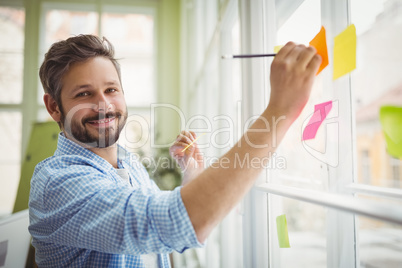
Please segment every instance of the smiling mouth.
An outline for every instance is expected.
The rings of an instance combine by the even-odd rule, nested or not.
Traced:
[[[88,123],[94,126],[105,127],[109,126],[110,125],[114,122],[115,118],[114,117],[112,118],[107,118],[99,120],[94,120],[88,121]]]

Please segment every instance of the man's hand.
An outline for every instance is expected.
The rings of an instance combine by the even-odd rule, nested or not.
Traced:
[[[196,139],[196,134],[191,131],[183,131],[177,136],[176,140],[169,150],[171,156],[176,160],[183,172],[183,178],[182,185],[184,185],[190,181],[198,175],[204,168],[203,156],[200,152],[196,142],[193,141]],[[189,145],[190,145],[186,150],[185,148]]]
[[[286,115],[292,122],[298,117],[308,100],[313,82],[321,62],[321,57],[316,53],[316,49],[313,47],[307,47],[303,45],[297,45],[293,42],[289,42],[279,51],[272,63],[270,79],[271,83],[271,93],[269,105],[269,108],[277,112],[279,116]]]

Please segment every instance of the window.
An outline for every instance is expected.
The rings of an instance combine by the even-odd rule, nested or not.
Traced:
[[[288,198],[284,198],[279,196],[272,196],[270,201],[275,204],[282,204],[282,206],[271,206],[270,213],[276,216],[285,214],[288,228],[290,248],[285,250],[279,247],[276,226],[276,222],[270,226],[270,230],[272,238],[270,242],[270,248],[273,258],[269,260],[272,267],[309,267],[314,268],[327,267],[327,259],[329,259],[328,244],[330,240],[327,236],[327,230],[330,218],[325,208],[296,200]]]
[[[221,1],[220,10],[217,10],[218,1],[201,1],[190,2],[183,6],[185,10],[183,21],[183,50],[188,53],[182,56],[183,60],[182,69],[183,76],[182,91],[182,105],[187,123],[192,122],[189,126],[199,135],[205,134],[197,143],[203,147],[204,158],[207,165],[212,164],[216,156],[224,153],[234,145],[241,134],[242,85],[241,62],[237,61],[221,61],[221,54],[241,54],[240,26],[238,10],[238,1]],[[243,215],[242,204],[239,204],[226,218],[218,229],[213,232],[208,239],[208,245],[205,249],[197,250],[195,255],[185,251],[184,257],[175,255],[175,260],[184,258],[203,267],[243,267],[243,235],[240,231],[243,227]],[[218,14],[224,14],[218,27],[215,23],[219,18]],[[185,263],[181,266],[179,262],[175,261],[175,266],[182,267],[187,267]],[[227,247],[219,247],[224,243]],[[222,72],[225,79],[221,79]]]
[[[357,158],[357,165],[362,167],[361,178],[357,181],[371,186],[372,194],[362,193],[358,194],[363,198],[372,199],[389,204],[400,205],[400,199],[392,197],[391,192],[397,193],[402,188],[400,175],[401,159],[393,157],[388,153],[383,131],[379,116],[380,108],[385,105],[402,106],[402,80],[398,70],[402,65],[400,60],[402,56],[398,43],[402,39],[393,33],[401,30],[401,25],[398,19],[402,13],[402,6],[400,1],[389,0],[368,2],[367,1],[351,0],[351,20],[356,25],[357,37],[357,67],[351,76],[352,87],[354,95],[354,100],[356,124],[356,154],[362,156]],[[400,255],[394,247],[394,241],[401,239],[402,225],[394,224],[370,218],[359,217],[358,224],[360,265],[365,267],[373,266],[399,267],[402,262]],[[381,57],[373,57],[372,53],[380,47],[384,53]]]
[[[25,11],[23,7],[15,6],[2,6],[0,1],[0,38],[0,145],[2,153],[0,157],[0,169],[2,173],[2,186],[0,190],[0,216],[12,212],[20,175],[22,124],[22,116],[23,88],[24,56],[24,51]]]
[[[220,15],[215,24],[215,32],[220,32],[220,39],[210,38],[205,48],[199,44],[204,44],[203,16],[194,16],[202,13],[206,6],[195,0],[183,6],[183,16],[187,19],[183,31],[185,66],[182,74],[183,78],[182,97],[185,103],[190,103],[185,114],[209,114],[213,111],[226,112],[234,121],[238,118],[234,112],[235,100],[240,100],[240,124],[242,128],[246,120],[261,113],[268,103],[270,87],[269,82],[270,58],[220,61],[219,91],[214,95],[206,94],[211,77],[204,67],[211,68],[206,62],[211,62],[214,49],[220,47],[220,55],[242,53],[272,53],[275,47],[290,41],[308,44],[324,25],[326,30],[329,64],[316,79],[310,99],[299,118],[289,130],[265,172],[257,181],[253,189],[240,204],[240,225],[236,226],[237,217],[228,216],[218,229],[222,238],[217,246],[215,236],[212,246],[207,245],[204,267],[209,267],[215,255],[209,253],[218,246],[221,253],[216,261],[220,266],[241,267],[291,267],[295,266],[318,267],[382,267],[399,267],[402,263],[395,241],[401,240],[402,220],[400,206],[402,198],[401,185],[401,159],[389,156],[379,117],[379,110],[382,105],[402,106],[399,93],[401,56],[399,37],[402,5],[400,0],[363,1],[355,0],[328,1],[316,0],[275,1],[271,0],[239,1],[219,1]],[[334,38],[353,22],[357,28],[357,68],[352,72],[336,80],[332,78]],[[313,140],[301,141],[302,132],[313,113],[315,105],[329,100],[333,102],[332,108]],[[291,249],[279,248],[275,218],[282,214],[286,214]],[[238,252],[232,248],[234,239],[242,242],[242,264],[232,264],[232,259],[225,254],[227,249]],[[231,33],[227,30],[232,4],[239,7],[239,20],[232,20]],[[237,28],[239,35],[240,51],[228,44],[237,37]],[[233,232],[233,238],[226,238],[237,228],[238,233]],[[214,152],[220,155],[229,148]],[[237,97],[237,85],[242,93]]]
[[[333,125],[324,123],[317,133],[315,139],[302,141],[302,132],[314,110],[314,105],[337,98],[328,87],[328,68],[322,71],[315,81],[309,101],[302,112],[287,133],[271,162],[283,164],[275,164],[269,169],[268,182],[272,184],[308,189],[325,192],[329,190],[331,178],[330,169],[336,169],[338,164],[331,149],[334,145],[330,138],[333,134]],[[274,195],[268,195],[268,213],[270,233],[269,238],[269,255],[273,257],[268,261],[272,267],[291,267],[295,266],[316,267],[326,267],[332,257],[330,253],[333,238],[328,235],[332,214],[322,207],[302,202],[297,200]],[[275,46],[283,45],[290,41],[307,45],[320,30],[322,23],[322,8],[320,0],[307,0],[303,1],[283,1],[276,6],[276,35]],[[290,249],[280,248],[278,244],[276,216],[286,214],[289,233]],[[328,115],[336,127],[337,122],[336,113],[338,107],[334,107],[333,114]],[[268,51],[272,51],[274,47],[270,46]],[[343,103],[336,102],[335,106]]]
[[[283,159],[285,163],[284,167],[277,170],[275,175],[270,176],[271,182],[310,188],[325,190],[327,189],[328,179],[326,159],[327,155],[326,140],[327,136],[326,127],[322,127],[314,140],[309,140],[304,143],[300,143],[303,126],[306,124],[314,109],[314,104],[324,102],[332,99],[331,94],[324,85],[323,76],[319,76],[316,81],[309,102],[299,117],[288,132],[277,152],[277,159]],[[307,45],[312,38],[318,33],[321,27],[321,5],[319,0],[300,1],[302,3],[297,7],[281,25],[278,20],[277,29],[277,36],[275,46],[283,45],[290,41]],[[286,15],[281,13],[281,6],[277,6],[277,18]],[[316,152],[321,158],[317,159],[310,152]],[[289,4],[289,2],[284,0],[283,5]],[[273,46],[269,49],[273,50]],[[299,161],[303,159],[306,161]]]
[[[22,102],[22,86],[23,62],[24,40],[25,18],[25,12],[23,8],[9,7],[0,7],[0,32],[3,37],[0,43],[1,62],[0,83],[1,88],[0,95],[0,103],[5,104],[17,104]]]
[[[368,174],[364,174],[369,180],[370,185],[376,186],[401,188],[400,183],[395,183],[394,172],[387,172],[393,169],[401,160],[397,159],[390,161],[386,143],[379,117],[380,108],[385,105],[402,106],[402,79],[399,71],[402,66],[402,53],[398,44],[402,38],[392,33],[401,31],[401,24],[397,18],[402,10],[400,1],[374,1],[369,4],[365,1],[352,0],[351,5],[351,18],[356,27],[358,41],[357,46],[357,69],[352,75],[352,86],[355,98],[356,128],[356,145],[358,155],[363,151],[369,151],[368,159],[361,157],[362,165],[369,161],[372,166]],[[379,47],[384,53],[380,58],[372,56]],[[363,8],[368,12],[361,12]]]

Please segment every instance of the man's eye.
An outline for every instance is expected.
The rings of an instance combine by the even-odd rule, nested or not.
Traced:
[[[109,92],[114,92],[118,90],[114,88],[110,88],[105,91],[108,92],[111,93]]]
[[[78,97],[88,96],[90,94],[87,92],[83,92],[79,93],[75,96]]]

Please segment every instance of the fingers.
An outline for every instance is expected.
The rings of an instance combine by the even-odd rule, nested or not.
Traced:
[[[315,73],[317,73],[322,61],[321,55],[315,54],[307,66],[307,69]]]
[[[188,146],[188,143],[182,142],[175,142],[175,143],[171,148],[171,155],[175,157],[182,157],[186,152],[184,151],[183,153],[183,149]]]
[[[292,50],[296,45],[294,42],[288,42],[286,45],[281,48],[275,57],[275,59],[282,59],[286,57]]]
[[[195,141],[196,139],[196,135],[195,133],[191,131],[187,131],[183,130],[177,137],[175,142],[171,148],[170,149],[171,155],[175,157],[179,156],[183,156],[185,153],[190,154],[191,154],[195,151],[196,145]]]
[[[307,67],[313,58],[317,53],[316,49],[315,48],[311,46],[307,47],[303,46],[303,48],[300,52],[298,59],[298,60],[302,66],[304,66],[306,69]]]
[[[305,45],[299,44],[298,45],[293,42],[288,42],[278,53],[275,58],[274,63],[282,65],[282,69],[289,70],[295,68],[301,71],[307,71],[308,73],[312,72],[317,73],[319,67],[321,62],[321,57],[317,53],[316,49],[312,46],[306,47]]]
[[[200,151],[196,142],[197,139],[202,136],[202,135],[197,138],[197,135],[192,131],[187,131],[183,130],[177,137],[176,140],[169,150],[170,155],[174,158],[183,170],[185,170],[187,165],[191,159],[195,161],[197,167],[204,168],[204,158]]]
[[[178,136],[177,135],[176,141],[180,141],[186,143],[187,143],[187,145],[191,143],[195,140],[196,136],[194,132],[190,131],[183,130]]]
[[[294,46],[288,54],[286,58],[292,62],[297,62],[302,63],[304,62],[300,62],[300,58],[304,53],[305,55],[306,46],[301,44]]]

